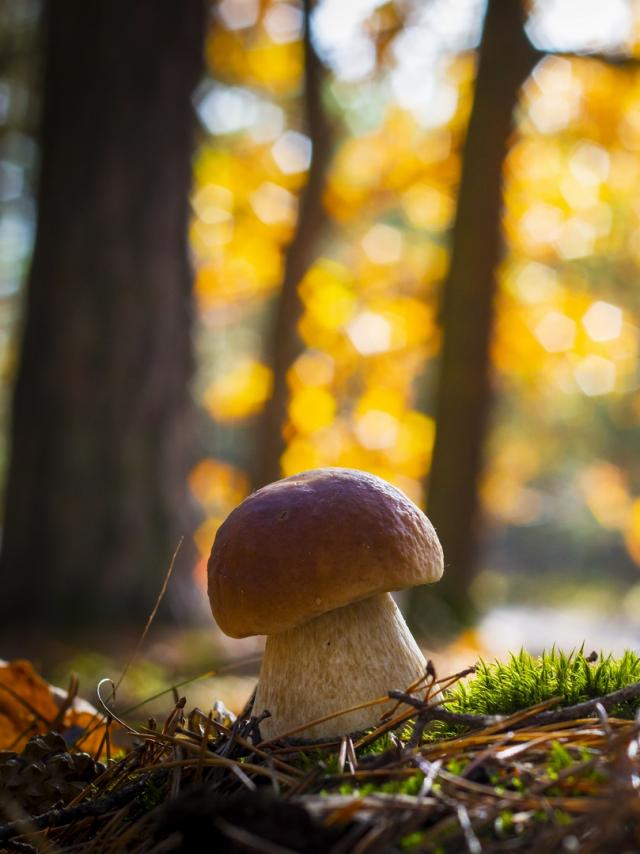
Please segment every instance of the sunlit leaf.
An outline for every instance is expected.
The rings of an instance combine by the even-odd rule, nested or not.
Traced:
[[[206,407],[214,417],[221,421],[233,421],[245,418],[259,412],[271,392],[272,374],[269,368],[259,362],[247,360],[239,364],[227,374],[215,381],[205,393],[204,402]]]

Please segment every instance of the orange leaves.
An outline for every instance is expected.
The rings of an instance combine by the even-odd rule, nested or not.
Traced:
[[[543,500],[542,493],[526,485],[539,473],[543,462],[542,457],[546,448],[533,447],[530,442],[518,436],[510,436],[503,430],[494,442],[495,448],[492,456],[491,465],[485,474],[481,487],[481,495],[485,507],[493,516],[503,522],[514,524],[530,524],[538,519],[542,510]]]
[[[253,302],[276,288],[281,280],[283,265],[282,246],[291,236],[297,204],[296,196],[283,185],[290,183],[283,179],[266,148],[259,144],[254,150],[224,151],[207,147],[201,152],[196,165],[196,178],[198,185],[192,197],[192,206],[195,214],[190,231],[191,245],[197,260],[195,291],[203,312],[214,312],[230,305]]]
[[[640,498],[636,498],[632,503],[627,523],[624,532],[625,544],[630,555],[636,564],[640,567]]]
[[[330,172],[325,198],[325,205],[333,217],[341,223],[362,218],[363,208],[369,217],[381,214],[402,204],[404,193],[414,193],[413,211],[420,221],[418,227],[428,227],[429,222],[435,221],[435,231],[441,231],[447,216],[451,216],[451,206],[446,210],[446,197],[451,186],[458,180],[458,158],[452,151],[451,134],[441,130],[427,132],[422,130],[409,112],[393,107],[388,112],[381,126],[366,136],[355,136],[345,140],[338,151]],[[432,196],[426,203],[432,207],[425,215],[423,198],[422,220],[417,210],[416,187],[421,187],[423,193],[430,188],[441,195],[439,200]],[[441,201],[443,206],[441,211],[437,209]]]
[[[197,272],[195,286],[196,294],[203,312],[215,312],[231,305],[237,305],[243,302],[252,302],[270,292],[278,285],[282,270],[282,257],[280,249],[274,242],[254,229],[247,227],[245,223],[240,222],[235,225],[232,238],[214,260],[202,265]],[[202,246],[202,232],[193,239],[193,244]]]
[[[362,134],[347,134],[338,141],[325,186],[324,202],[338,239],[329,243],[328,256],[314,259],[298,288],[304,309],[298,331],[308,350],[289,370],[290,402],[284,431],[289,445],[281,464],[287,473],[325,463],[369,468],[405,485],[415,496],[429,463],[433,438],[432,420],[413,410],[414,380],[425,359],[436,353],[439,345],[435,300],[436,287],[447,269],[448,255],[438,238],[450,226],[458,171],[459,109],[450,127],[424,128],[411,110],[390,99],[380,112],[380,121]],[[207,55],[216,80],[205,123],[215,133],[218,120],[221,138],[204,146],[196,162],[191,241],[197,265],[196,293],[205,325],[217,329],[244,323],[282,283],[283,255],[297,218],[298,196],[306,178],[312,148],[297,117],[303,105],[300,100],[301,44],[294,20],[297,7],[265,0],[257,5],[223,0],[217,11],[219,22],[208,43]],[[269,394],[272,378],[256,335],[249,346],[235,358],[232,369],[202,382],[204,406],[220,424],[236,424],[257,414]],[[400,7],[388,2],[361,21],[382,58],[403,26]],[[469,88],[474,64],[468,56],[447,62],[446,79],[453,87]],[[202,551],[228,504],[205,504],[207,518],[197,536]],[[374,391],[397,404],[368,403]]]
[[[213,27],[206,48],[207,61],[214,75],[220,79],[242,79],[249,84],[263,89],[280,97],[290,95],[299,87],[302,70],[303,55],[300,41],[275,42],[263,31],[253,32],[245,30],[231,31],[218,27]]]
[[[205,458],[198,463],[189,475],[189,485],[191,492],[201,505],[207,508],[212,508],[237,505],[246,497],[249,491],[249,486],[246,474],[232,465],[213,458]]]
[[[63,735],[69,734],[72,741],[81,741],[83,750],[96,751],[104,736],[104,726],[99,723],[99,717],[89,705],[53,688],[37,674],[29,661],[17,660],[10,663],[0,661],[0,750],[20,751],[33,734],[46,733],[53,729]]]
[[[212,457],[208,457],[199,461],[189,475],[189,486],[191,493],[203,509],[205,516],[195,533],[194,538],[199,557],[194,572],[195,581],[202,588],[206,588],[206,564],[217,529],[231,510],[247,496],[250,490],[247,475],[241,470],[227,462]]]
[[[336,410],[336,401],[332,394],[324,388],[312,387],[305,387],[293,396],[289,408],[289,419],[298,434],[307,435],[330,425],[334,418]]]
[[[598,461],[585,468],[578,476],[578,484],[583,494],[588,507],[601,526],[608,529],[624,529],[631,515],[633,501],[630,494],[628,480],[617,466],[603,461]]]
[[[391,251],[403,253],[403,243],[395,244],[397,229],[380,224],[369,229],[357,251],[358,264],[354,273],[347,266],[323,258],[315,263],[299,287],[306,311],[300,322],[300,333],[310,349],[294,364],[288,378],[291,391],[286,434],[289,444],[282,461],[283,472],[290,475],[302,469],[326,464],[369,469],[399,485],[414,496],[420,497],[419,482],[428,468],[433,440],[433,421],[412,410],[413,380],[426,354],[436,350],[438,339],[433,307],[423,300],[398,292],[395,277],[402,275],[402,259],[389,264],[390,272],[382,279],[378,268],[385,264]]]
[[[455,207],[455,201],[452,193],[427,182],[417,182],[406,191],[402,198],[403,209],[408,222],[412,227],[434,232],[446,231],[451,224]]]
[[[426,70],[415,99],[409,90],[416,79],[405,68],[413,27],[402,4],[390,0],[352,19],[361,43],[370,48],[372,66],[354,81],[327,47],[325,104],[336,131],[322,196],[326,218],[319,245],[309,238],[309,266],[298,287],[303,309],[297,328],[306,350],[288,370],[289,404],[283,431],[287,446],[280,464],[285,475],[321,464],[363,467],[395,482],[419,500],[431,457],[435,425],[426,413],[433,401],[434,358],[440,350],[439,297],[450,259],[449,243],[461,167],[460,152],[472,98],[476,53],[464,50]],[[501,524],[526,525],[548,517],[546,488],[561,455],[581,514],[586,503],[596,524],[617,530],[633,556],[640,554],[640,524],[636,524],[634,471],[624,485],[615,480],[625,462],[587,465],[556,427],[584,436],[606,457],[594,412],[630,428],[638,413],[626,396],[635,392],[640,337],[634,288],[640,257],[639,207],[635,188],[640,180],[640,73],[588,59],[551,56],[540,62],[523,89],[503,173],[505,258],[501,267],[492,350],[496,387],[503,401],[483,489],[484,504]],[[285,253],[294,233],[312,149],[304,114],[299,6],[289,2],[220,0],[206,53],[216,81],[204,124],[213,132],[196,160],[191,241],[197,273],[195,290],[205,330],[225,336],[224,370],[217,362],[218,348],[206,346],[200,398],[225,437],[261,410],[270,391],[268,318],[283,278]],[[196,537],[201,554],[206,554],[217,525],[248,487],[216,460],[195,469],[191,485],[207,517]]]
[[[271,391],[272,373],[266,366],[254,360],[247,359],[242,361],[226,374],[220,377],[211,384],[204,395],[204,405],[214,418],[223,422],[230,422],[244,419],[259,412],[262,408]]]
[[[637,181],[637,157],[629,158],[623,126],[628,130],[625,116],[640,99],[640,76],[591,60],[548,57],[537,68],[524,90],[525,117],[506,161],[505,226],[509,255],[503,267],[494,353],[495,364],[507,378],[533,384],[547,397],[549,387],[560,397],[558,408],[562,409],[562,394],[600,397],[625,391],[634,380],[639,335],[622,305],[617,304],[615,282],[628,275],[628,265],[634,263],[628,223],[636,197],[628,191]],[[596,281],[589,266],[598,263],[607,272]]]
[[[640,567],[640,498],[634,498],[631,493],[629,479],[625,472],[613,464],[603,461],[596,461],[581,472],[578,479],[578,485],[584,495],[588,507],[600,525],[604,528],[621,532],[628,552],[633,561]]]
[[[581,393],[590,398],[624,390],[634,375],[638,349],[638,332],[621,307],[613,303],[597,299],[578,289],[582,283],[574,281],[561,282],[553,270],[545,265],[531,263],[521,266],[504,265],[503,284],[508,293],[500,294],[493,350],[494,363],[507,377],[554,389],[556,393],[568,394]]]
[[[20,750],[30,736],[37,732],[46,732],[56,717],[58,709],[49,686],[42,678],[37,675],[29,662],[19,660],[14,662],[0,664],[0,749]]]

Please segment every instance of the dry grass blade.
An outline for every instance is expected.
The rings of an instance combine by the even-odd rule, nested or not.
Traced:
[[[202,736],[199,755],[199,761],[196,770],[195,781],[196,785],[200,784],[202,780],[203,762],[207,752],[208,743],[210,731],[213,727],[212,713],[209,712],[204,731]]]
[[[233,771],[236,767],[245,772],[249,771],[259,776],[264,776],[270,778],[272,775],[277,777],[279,781],[287,785],[291,785],[295,780],[279,771],[271,770],[263,766],[252,763],[240,763],[225,757],[207,757],[200,763],[205,767],[219,767],[228,768]],[[163,762],[161,767],[163,771],[170,770],[177,768],[186,768],[197,769],[200,758],[191,759],[171,760]],[[138,773],[148,773],[159,770],[157,765],[148,765],[137,769]]]
[[[385,695],[353,706],[343,708],[337,711],[312,720],[289,730],[276,737],[268,740],[264,740],[259,743],[260,747],[264,748],[292,737],[312,727],[355,711],[383,704],[389,701],[389,696]]]
[[[293,850],[270,842],[257,836],[246,830],[231,824],[223,819],[217,819],[217,825],[229,839],[241,845],[243,849],[261,854],[297,854]]]
[[[126,663],[114,689],[114,695],[122,683],[132,663],[137,656],[156,615],[167,589],[176,561],[178,555],[185,537],[181,537],[171,559],[169,566],[167,570],[159,593],[153,608],[148,618],[142,633],[134,650]]]
[[[60,706],[58,713],[51,724],[51,730],[59,732],[68,711],[72,708],[74,701],[78,694],[79,686],[79,681],[76,674],[72,674],[70,678],[66,695]]]
[[[467,811],[464,805],[460,804],[456,809],[458,820],[463,831],[467,848],[470,854],[480,854],[482,847],[475,833]]]

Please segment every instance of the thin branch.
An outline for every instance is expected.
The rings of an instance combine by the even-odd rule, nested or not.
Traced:
[[[436,720],[453,725],[465,726],[470,729],[479,729],[507,725],[512,729],[526,727],[538,727],[598,715],[598,706],[607,709],[640,697],[640,681],[607,694],[593,699],[552,711],[543,711],[520,720],[513,721],[513,716],[469,714],[452,712],[441,706],[425,703],[422,699],[400,691],[390,691],[389,697],[400,701],[416,709],[419,713],[420,724],[424,727],[428,722]]]
[[[619,54],[593,53],[587,52],[547,51],[535,49],[535,54],[538,61],[548,57],[557,57],[570,60],[583,59],[588,59],[593,60],[624,70],[636,71],[640,69],[640,57],[631,56]]]
[[[141,793],[148,784],[152,775],[147,775],[133,783],[117,789],[109,795],[71,807],[52,809],[38,816],[31,817],[27,820],[20,820],[0,826],[0,843],[4,843],[16,836],[27,834],[35,830],[64,826],[88,817],[100,816],[130,802]]]
[[[448,724],[465,726],[471,729],[477,729],[502,723],[506,718],[501,715],[481,715],[452,712],[440,706],[429,704],[418,698],[400,691],[390,691],[389,697],[400,701],[416,709],[419,713],[419,721],[423,729],[430,722],[437,720]]]
[[[615,706],[640,697],[640,682],[637,682],[600,697],[551,712],[544,712],[529,721],[537,726],[571,720],[598,714],[597,706],[601,705],[605,709],[609,709]]]

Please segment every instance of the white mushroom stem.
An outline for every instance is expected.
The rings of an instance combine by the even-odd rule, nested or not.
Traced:
[[[346,708],[383,696],[393,689],[403,690],[425,673],[426,662],[392,597],[385,593],[327,613],[300,626],[268,637],[254,704],[254,715],[269,709],[272,715],[259,725],[264,738],[276,737],[304,724]],[[329,737],[366,729],[375,725],[383,713],[395,704],[391,702],[357,710],[307,728],[297,733],[297,737],[312,738]]]

